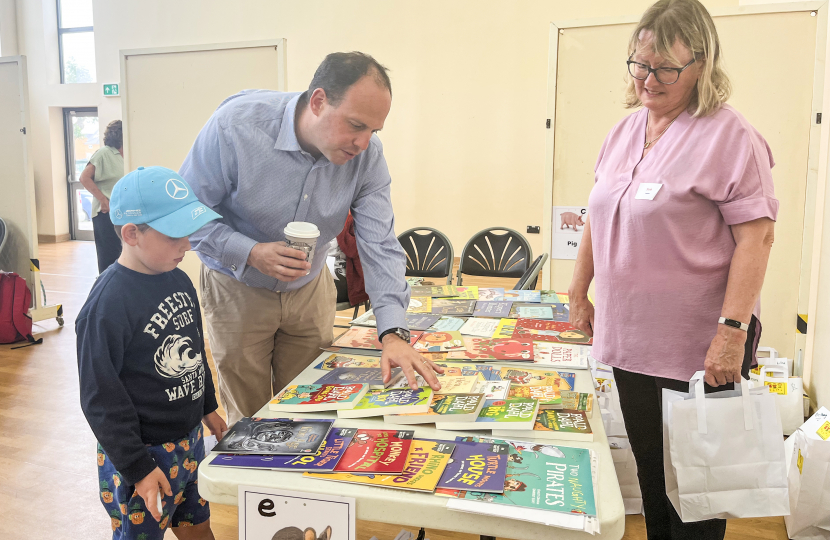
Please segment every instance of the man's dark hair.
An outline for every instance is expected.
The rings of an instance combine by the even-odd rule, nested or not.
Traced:
[[[365,75],[372,75],[378,85],[392,93],[390,80],[388,74],[388,69],[379,63],[370,55],[356,51],[347,53],[341,52],[328,54],[316,71],[307,91],[300,100],[307,102],[315,89],[321,88],[325,91],[328,102],[335,107],[339,105],[348,89]]]

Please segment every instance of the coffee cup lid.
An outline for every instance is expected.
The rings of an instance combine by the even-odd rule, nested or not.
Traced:
[[[310,239],[319,237],[320,232],[317,226],[312,223],[304,222],[289,222],[283,231],[286,236],[291,236],[297,238],[305,238]]]

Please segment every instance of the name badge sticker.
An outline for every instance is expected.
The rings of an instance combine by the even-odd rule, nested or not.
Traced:
[[[648,200],[653,200],[662,187],[662,184],[656,183],[641,183],[638,188],[635,199]]]

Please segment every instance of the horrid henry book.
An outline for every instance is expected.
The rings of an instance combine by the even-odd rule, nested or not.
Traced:
[[[513,334],[513,338],[531,341],[544,341],[588,345],[592,345],[592,337],[587,335],[587,333],[577,329],[567,322],[533,319],[523,319],[521,318],[516,321],[516,326]]]
[[[408,430],[374,430],[360,429],[354,436],[349,446],[334,471],[365,475],[382,474],[400,475],[403,470],[405,461],[409,453],[414,431]]]
[[[442,441],[413,440],[404,465],[402,473],[397,475],[387,475],[375,474],[367,476],[344,473],[326,474],[306,474],[306,476],[328,480],[369,485],[378,485],[386,487],[426,492],[432,492],[435,488],[453,453],[456,444]]]

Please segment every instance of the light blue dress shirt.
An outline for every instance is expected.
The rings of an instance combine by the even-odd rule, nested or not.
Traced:
[[[328,244],[342,231],[349,211],[353,214],[358,249],[364,271],[365,287],[371,299],[380,332],[396,327],[406,328],[405,311],[408,305],[410,290],[405,278],[405,255],[396,237],[390,194],[391,181],[380,140],[373,135],[366,150],[342,166],[333,164],[324,157],[317,159],[301,149],[295,133],[294,116],[300,93],[285,93],[263,90],[246,90],[228,98],[220,105],[201,130],[179,172],[192,187],[199,199],[224,217],[207,225],[190,237],[192,247],[206,266],[233,277],[249,286],[280,292],[295,290],[315,279],[324,266]],[[247,265],[248,254],[256,243],[283,241],[285,226],[292,221],[312,222],[321,230],[309,275],[291,282],[282,282]]]

